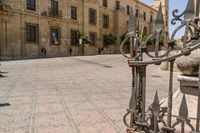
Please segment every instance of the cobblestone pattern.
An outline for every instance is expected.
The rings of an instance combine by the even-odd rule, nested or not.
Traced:
[[[3,74],[8,77],[0,78],[0,103],[10,103],[10,106],[4,106],[0,107],[0,133],[124,133],[126,128],[123,124],[122,117],[126,111],[130,97],[131,75],[131,70],[128,66],[126,60],[120,55],[102,55],[98,56],[76,57],[62,58],[30,60],[3,62],[0,70],[8,73]],[[148,92],[147,97],[147,106],[152,102],[156,90],[157,90],[161,99],[166,97],[168,91],[167,87],[168,83],[168,72],[161,71],[158,66],[150,66],[148,69],[147,88]],[[177,88],[177,81],[175,87],[173,88]]]

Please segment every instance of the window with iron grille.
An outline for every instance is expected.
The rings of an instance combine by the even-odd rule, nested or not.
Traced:
[[[109,16],[104,14],[103,17],[103,28],[109,28]]]
[[[71,19],[77,20],[77,7],[71,6]]]
[[[103,6],[106,7],[107,7],[107,0],[103,0]]]
[[[73,45],[77,45],[79,42],[79,31],[77,30],[71,30],[70,37],[71,35],[70,39],[71,37],[71,44]]]
[[[97,17],[97,14],[95,9],[91,9],[90,7],[89,12],[89,23],[92,24],[96,24],[97,20],[96,21]]]
[[[144,12],[143,15],[144,19],[143,17],[144,21],[146,21],[146,12]]]
[[[37,24],[33,24],[27,23],[26,26],[26,41],[28,42],[32,42],[36,43],[38,40],[38,25]]]
[[[92,45],[96,45],[97,35],[97,33],[95,32],[90,32],[89,35],[90,40]]]
[[[139,9],[136,9],[135,16],[138,17],[139,17]]]
[[[54,16],[58,16],[58,1],[51,0],[51,14]]]
[[[59,45],[61,41],[61,28],[57,27],[51,27],[50,31],[51,35],[51,43],[54,44]]]
[[[36,0],[26,0],[26,8],[29,10],[35,11],[36,9]]]
[[[127,15],[130,15],[130,7],[131,6],[127,5]]]
[[[118,1],[116,1],[116,10],[119,10],[120,8],[120,2]]]

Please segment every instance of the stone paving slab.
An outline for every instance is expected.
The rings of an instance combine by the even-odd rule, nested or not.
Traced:
[[[0,68],[1,71],[8,72],[5,78],[0,78],[0,103],[9,103],[9,106],[0,107],[0,133],[124,133],[126,129],[122,121],[122,118],[128,106],[131,89],[131,69],[128,67],[127,62],[121,55],[101,55],[97,56],[73,57],[40,59],[3,62]],[[168,82],[169,73],[165,71],[160,70],[159,66],[149,66],[147,69],[147,93],[147,106],[152,103],[154,95],[157,89],[161,99],[166,98],[168,90],[167,86]],[[175,84],[174,89],[178,88],[178,84],[175,77]],[[175,73],[176,78],[179,73]]]

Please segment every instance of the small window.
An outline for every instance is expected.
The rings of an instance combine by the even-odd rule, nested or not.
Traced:
[[[143,17],[144,21],[146,21],[146,12],[144,12],[143,15],[144,19]]]
[[[53,0],[51,2],[51,14],[54,16],[58,16],[58,2]]]
[[[103,28],[109,28],[109,16],[107,15],[103,15]]]
[[[70,36],[71,40],[71,45],[77,45],[79,42],[79,31],[77,30],[71,30],[71,38]]]
[[[150,15],[150,22],[153,22],[153,15]]]
[[[135,16],[138,17],[139,17],[139,10],[137,8],[136,10],[135,14],[136,12]]]
[[[92,45],[96,45],[97,35],[97,33],[95,32],[90,32],[89,35],[90,40]]]
[[[51,42],[52,44],[56,44],[56,45],[60,44],[61,40],[60,42],[61,38],[61,28],[55,27],[51,27],[51,32],[50,30],[51,36]]]
[[[71,6],[71,19],[77,20],[77,7]]]
[[[127,15],[130,15],[130,7],[131,6],[127,5]]]
[[[95,19],[97,19],[96,10],[95,9],[91,9],[90,7],[89,12],[89,23],[92,24],[96,24],[97,20]]]
[[[119,10],[120,8],[120,2],[118,1],[116,1],[116,10]]]
[[[36,9],[36,1],[34,0],[26,0],[26,8],[29,10],[35,11]]]
[[[107,0],[103,0],[103,6],[106,7],[107,7]]]
[[[38,25],[36,24],[32,24],[28,23],[27,25],[26,23],[26,41],[29,42],[37,42],[38,40]]]

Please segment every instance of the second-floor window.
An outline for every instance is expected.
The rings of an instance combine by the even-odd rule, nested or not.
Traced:
[[[103,6],[106,7],[107,7],[107,0],[103,0]]]
[[[89,23],[92,24],[96,24],[97,20],[96,21],[97,17],[97,14],[95,9],[91,9],[90,7],[89,12]]]
[[[71,6],[71,19],[77,20],[77,7]]]
[[[54,16],[58,16],[58,1],[52,0],[51,1],[51,14]]]
[[[127,15],[130,15],[130,7],[131,6],[127,5]]]
[[[153,22],[153,15],[150,15],[150,22]]]
[[[138,17],[139,17],[139,9],[136,9],[135,16]]]
[[[119,10],[120,8],[120,2],[118,1],[116,1],[116,10]]]
[[[36,9],[36,0],[26,0],[26,8],[29,10],[35,11]]]
[[[103,15],[103,28],[109,28],[109,16],[107,15]]]
[[[95,32],[90,32],[89,35],[90,40],[92,45],[96,45],[97,35],[97,33]]]
[[[143,16],[144,21],[146,21],[146,11],[145,13],[144,11]]]
[[[26,26],[26,41],[29,42],[36,43],[38,40],[38,25],[37,24],[33,24],[27,23]]]

